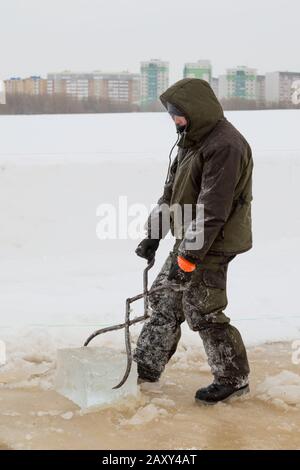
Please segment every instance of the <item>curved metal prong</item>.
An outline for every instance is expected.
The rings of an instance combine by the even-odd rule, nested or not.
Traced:
[[[130,332],[129,328],[130,324],[129,317],[130,319],[130,307],[131,299],[127,299],[126,302],[125,327],[125,342],[127,357],[127,364],[125,372],[123,377],[119,384],[112,388],[117,389],[121,387],[125,383],[129,376],[131,370],[132,364],[132,355],[130,337]],[[148,263],[143,273],[143,286],[144,308],[144,318],[146,319],[148,316],[148,272],[155,263],[155,258],[153,257]]]
[[[126,381],[130,373],[132,365],[132,355],[131,350],[130,333],[129,328],[130,324],[129,320],[130,314],[130,299],[127,299],[126,302],[125,326],[125,342],[127,358],[127,364],[125,372],[123,377],[119,384],[113,387],[113,389],[117,389],[121,387]]]

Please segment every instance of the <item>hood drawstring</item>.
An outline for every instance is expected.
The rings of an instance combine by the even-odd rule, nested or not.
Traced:
[[[179,142],[180,138],[181,137],[179,131],[178,133],[177,139],[176,141],[172,147],[170,151],[168,159],[169,161],[168,167],[167,174],[165,181],[165,185],[167,183],[169,176],[170,169],[171,165],[171,156],[174,149],[178,142]]]
[[[178,143],[181,138],[181,135],[179,131],[176,133],[178,134],[176,142],[175,142],[170,151],[169,156],[168,158],[169,162],[167,173],[166,179],[165,180],[165,184],[167,183],[169,176],[170,169],[171,165],[171,156],[173,151],[175,147]],[[185,129],[183,132],[183,141],[184,143],[186,133]]]
[[[187,130],[186,131],[187,127],[187,125],[185,129],[183,132],[183,137],[182,148],[184,148],[184,146]]]

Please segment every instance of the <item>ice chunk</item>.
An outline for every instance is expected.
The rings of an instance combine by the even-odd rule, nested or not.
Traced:
[[[276,400],[274,404],[281,402],[290,405],[296,405],[300,404],[300,376],[293,372],[287,370],[283,370],[278,374],[274,376],[269,376],[259,385],[257,389],[258,393],[262,393],[263,395],[258,397],[264,399],[271,399]]]
[[[83,347],[79,348],[59,349],[57,355],[57,371],[55,379],[55,387],[56,391],[71,400],[83,409],[94,407],[105,407],[117,403],[120,399],[131,396],[136,396],[138,392],[137,379],[136,364],[133,362],[131,372],[125,384],[118,389],[111,389],[118,384],[123,376],[126,368],[126,355],[112,349],[95,347]]]
[[[167,410],[158,407],[151,403],[143,407],[140,407],[136,413],[135,412],[134,416],[129,419],[125,419],[121,421],[120,425],[140,425],[148,423],[158,418],[168,416],[168,414]]]

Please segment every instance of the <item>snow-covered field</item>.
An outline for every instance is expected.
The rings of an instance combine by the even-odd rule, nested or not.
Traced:
[[[27,334],[37,334],[37,328],[45,328],[41,333],[45,337],[50,332],[61,338],[83,338],[96,326],[109,324],[123,319],[125,298],[141,291],[141,274],[145,263],[133,253],[139,240],[99,240],[96,235],[97,218],[96,211],[100,203],[117,203],[120,195],[128,197],[128,204],[139,202],[150,208],[160,195],[167,168],[167,155],[176,135],[168,114],[143,114],[47,116],[1,116],[0,163],[0,286],[0,338],[14,335],[16,327]],[[300,250],[300,212],[297,204],[300,199],[300,172],[299,111],[285,110],[281,111],[226,112],[227,116],[244,134],[252,146],[255,164],[253,214],[254,248],[249,252],[238,257],[231,265],[229,275],[229,305],[227,311],[232,320],[241,330],[247,344],[273,340],[289,340],[299,337],[300,317],[298,293]],[[165,240],[161,246],[151,278],[156,274],[173,241]],[[187,331],[188,341],[193,341],[194,334]]]
[[[134,254],[138,239],[99,240],[96,235],[97,207],[104,202],[118,206],[118,196],[127,196],[128,204],[141,203],[149,208],[160,196],[168,164],[167,157],[176,135],[168,114],[130,114],[54,116],[0,116],[0,340],[6,340],[9,363],[1,368],[0,381],[0,445],[18,448],[78,448],[78,438],[83,448],[170,448],[195,446],[199,448],[277,448],[298,447],[295,431],[299,425],[300,389],[299,365],[292,361],[292,341],[300,338],[299,276],[300,248],[300,215],[298,204],[300,197],[300,174],[299,111],[278,111],[226,112],[227,118],[242,131],[252,146],[255,166],[254,176],[253,227],[254,249],[234,259],[230,267],[227,313],[241,332],[250,352],[254,393],[238,406],[221,407],[201,413],[198,424],[193,422],[195,413],[192,398],[197,385],[208,383],[209,375],[199,337],[185,326],[180,346],[167,371],[157,395],[144,394],[131,410],[114,410],[83,417],[75,407],[52,391],[52,373],[46,372],[53,367],[57,346],[80,345],[94,329],[123,321],[126,297],[142,292],[142,273],[146,263]],[[108,344],[116,349],[124,349],[123,332],[119,331],[95,340],[94,345]],[[149,281],[155,276],[172,245],[172,239],[162,241]],[[229,430],[227,436],[214,436],[220,419]],[[261,415],[274,434],[265,437],[265,423],[258,430]],[[177,423],[177,439],[167,433],[175,419]],[[238,421],[243,414],[251,417],[246,428]],[[142,303],[136,303],[134,313],[142,313]],[[139,326],[132,328],[133,341],[137,338]],[[263,343],[280,341],[282,345],[267,345]],[[161,425],[159,435],[155,424],[158,419]],[[96,422],[99,435],[93,436]],[[272,411],[268,403],[276,405]],[[36,385],[43,389],[30,389]]]

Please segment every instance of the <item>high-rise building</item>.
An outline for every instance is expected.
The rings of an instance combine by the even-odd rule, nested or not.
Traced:
[[[113,73],[94,72],[91,87],[90,94],[99,98],[104,98],[110,101],[116,101],[122,103],[129,103],[134,105],[138,105],[140,101],[140,75],[127,72]]]
[[[146,62],[141,62],[141,106],[157,102],[161,94],[168,88],[169,84],[169,63],[157,59],[153,59]]]
[[[257,75],[256,78],[256,101],[257,105],[261,106],[265,105],[266,99],[265,91],[266,93],[265,85],[266,79],[265,75]]]
[[[243,66],[239,66],[235,68],[227,69],[226,74],[219,77],[219,98],[222,99],[222,98],[229,99],[234,97],[249,100],[256,100],[256,78],[257,74],[256,69]]]
[[[32,76],[27,78],[23,79],[19,77],[12,77],[5,81],[6,91],[7,94],[11,94],[13,95],[18,94],[41,95],[45,95],[47,92],[47,80],[39,76]]]
[[[212,76],[212,68],[211,64],[209,60],[199,60],[199,61],[191,63],[186,63],[184,66],[184,73],[183,71],[184,78],[197,78],[202,79],[206,81],[211,84]]]
[[[23,80],[21,77],[11,77],[10,79],[6,80],[5,81],[6,92],[13,95],[18,94],[24,93],[24,89]]]
[[[51,95],[52,94],[61,94],[73,97],[77,99],[81,99],[88,98],[89,94],[89,81],[92,77],[92,74],[88,73],[76,73],[69,71],[65,71],[60,73],[48,73],[47,78],[47,93]]]
[[[293,104],[292,97],[295,92],[294,84],[300,81],[300,72],[282,72],[278,71],[274,72],[266,73],[266,100],[268,104],[278,104],[289,105]]]
[[[219,97],[219,78],[213,77],[211,79],[211,86],[217,98]]]
[[[88,73],[76,73],[67,71],[62,73],[48,74],[47,79],[48,87],[47,85],[48,94],[60,93],[72,96],[77,99],[82,99],[90,97],[95,97],[110,101],[131,104],[138,104],[140,99],[140,76],[137,74],[132,74],[128,72],[112,73],[105,73],[100,71],[96,71]]]

